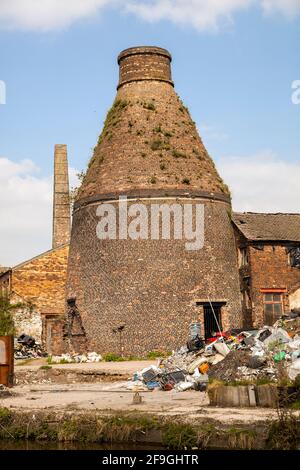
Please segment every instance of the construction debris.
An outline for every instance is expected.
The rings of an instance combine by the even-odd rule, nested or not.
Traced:
[[[40,343],[36,342],[34,338],[26,334],[22,334],[15,340],[14,349],[14,357],[16,360],[20,359],[24,360],[27,359],[31,359],[45,357],[48,355],[43,349]]]
[[[103,359],[101,355],[95,352],[89,352],[91,353],[84,354],[78,355],[80,354],[74,354],[72,355],[68,353],[60,355],[61,356],[52,356],[50,359],[51,364],[73,363],[92,363],[99,362]]]
[[[238,330],[217,333],[213,338],[209,338],[205,343],[199,336],[199,331],[193,324],[193,330],[198,332],[195,337],[189,339],[186,346],[182,347],[167,358],[159,361],[158,365],[152,366],[135,373],[132,381],[128,382],[128,388],[133,390],[136,385],[140,389],[147,389],[152,390],[156,389],[182,391],[189,389],[204,390],[209,379],[217,379],[225,382],[238,381],[245,381],[254,382],[260,379],[276,382],[284,375],[290,380],[294,380],[300,372],[300,324],[298,316],[293,315],[285,317],[278,321],[271,327],[267,326],[259,330],[242,331]]]

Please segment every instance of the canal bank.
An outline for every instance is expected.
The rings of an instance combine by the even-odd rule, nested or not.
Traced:
[[[128,389],[129,380],[133,370],[143,365],[139,363],[124,363],[88,365],[59,365],[52,368],[44,365],[26,365],[17,367],[17,377],[18,385],[0,397],[0,448],[34,448],[70,449],[94,448],[101,449],[103,445],[113,449],[123,445],[127,449],[139,448],[172,449],[196,448],[203,449],[239,449],[296,448],[299,444],[299,411],[284,410],[279,413],[273,408],[235,408],[210,406],[207,393],[193,390],[182,392],[157,390],[153,391],[146,390],[140,391],[140,400],[134,400],[134,391]]]
[[[137,445],[141,448],[152,447],[162,449],[281,449],[296,448],[299,444],[299,413],[286,412],[280,417],[273,411],[260,409],[252,410],[220,409],[205,407],[188,411],[188,406],[180,412],[169,411],[153,412],[135,408],[130,410],[126,409],[117,411],[109,409],[104,410],[68,409],[18,409],[0,407],[0,448],[16,448],[20,446],[36,445],[46,448],[87,448],[107,445],[112,449],[123,444],[127,449]],[[288,443],[285,439],[289,436]]]

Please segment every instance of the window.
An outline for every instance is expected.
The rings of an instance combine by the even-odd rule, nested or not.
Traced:
[[[295,267],[300,268],[300,247],[295,247],[288,249],[289,257],[289,263],[291,267]]]
[[[243,267],[248,265],[249,263],[248,256],[248,252],[247,248],[241,248],[239,251],[239,261],[240,267]]]
[[[282,294],[280,293],[265,293],[264,296],[264,305],[265,321],[267,325],[272,326],[273,323],[282,316],[283,312],[283,301]]]

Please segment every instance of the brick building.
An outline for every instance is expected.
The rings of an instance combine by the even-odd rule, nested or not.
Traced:
[[[14,298],[29,302],[33,306],[16,313],[17,330],[41,338],[49,353],[57,354],[68,348],[75,350],[96,350],[100,352],[120,352],[117,328],[123,327],[123,353],[141,355],[150,350],[170,350],[185,343],[190,321],[200,320],[205,337],[217,329],[215,315],[224,330],[233,327],[251,327],[271,323],[283,313],[300,306],[300,214],[232,214],[230,193],[205,148],[189,113],[175,92],[171,74],[171,57],[167,50],[154,47],[141,47],[124,50],[119,56],[120,73],[117,96],[108,115],[74,205],[70,246],[70,208],[66,145],[55,146],[53,213],[53,244],[52,249],[11,269],[0,268],[0,289]],[[118,234],[120,215],[119,198],[126,196],[129,214],[139,202],[149,211],[154,203],[171,210],[174,204],[190,204],[193,210],[200,204],[204,209],[204,247],[197,251],[185,250],[185,241],[177,239],[100,239],[96,236],[99,219],[97,209],[109,204],[115,208]],[[171,219],[171,233],[176,223]]]
[[[15,312],[16,335],[24,333],[31,335],[37,339],[42,341],[49,352],[62,350],[62,325],[65,312],[65,290],[70,231],[70,207],[68,173],[67,150],[65,145],[55,145],[54,170],[53,215],[53,244],[52,249],[20,264],[12,268],[0,268],[0,287],[2,294],[9,294],[13,301],[24,303],[24,307]]]
[[[295,308],[300,309],[300,214],[264,214],[250,213],[242,214],[234,213],[233,218],[233,223],[236,229],[236,235],[239,254],[239,268],[242,297],[243,315],[245,326],[261,326],[265,324],[273,324],[283,313]]]
[[[161,349],[170,350],[184,343],[190,322],[198,317],[202,322],[204,335],[209,336],[216,328],[212,306],[223,328],[241,326],[241,305],[234,232],[230,219],[231,205],[229,190],[220,177],[198,134],[189,112],[175,92],[171,74],[171,57],[167,50],[153,47],[139,47],[125,50],[119,56],[120,75],[116,99],[108,115],[74,206],[68,270],[67,297],[76,304],[76,314],[82,323],[86,338],[72,336],[71,343],[76,351],[82,347],[102,352],[109,351],[119,352],[119,340],[113,330],[124,324],[123,339],[124,353],[140,355],[150,350]],[[205,244],[200,251],[186,251],[184,239],[129,239],[101,240],[95,235],[98,222],[97,207],[108,202],[115,207],[118,222],[120,218],[119,196],[127,196],[129,211],[137,203],[142,203],[149,213],[152,204],[161,204],[168,208],[176,203],[189,204],[194,208],[201,204],[204,208]]]

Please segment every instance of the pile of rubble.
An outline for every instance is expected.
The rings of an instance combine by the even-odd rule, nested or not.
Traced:
[[[74,354],[72,355],[68,353],[60,355],[61,356],[53,356],[51,357],[49,362],[52,364],[74,363],[93,363],[102,361],[103,359],[101,355],[95,352],[89,352],[91,353],[83,354]]]
[[[7,398],[12,396],[16,396],[16,393],[14,392],[9,388],[1,384],[0,385],[0,399],[2,399]]]
[[[300,316],[292,314],[276,322],[273,326],[251,331],[234,330],[224,333],[219,333],[205,342],[197,335],[187,342],[187,346],[182,347],[166,359],[160,360],[158,364],[144,369],[135,373],[133,378],[126,387],[133,390],[154,389],[183,391],[188,389],[205,390],[210,378],[221,380],[227,382],[245,380],[254,382],[262,378],[276,382],[282,372],[292,381],[300,374]]]
[[[47,357],[47,353],[43,349],[40,343],[36,342],[34,338],[26,334],[22,334],[15,340],[14,349],[14,357],[16,360],[21,359],[23,360],[28,359],[32,359],[36,358]]]

